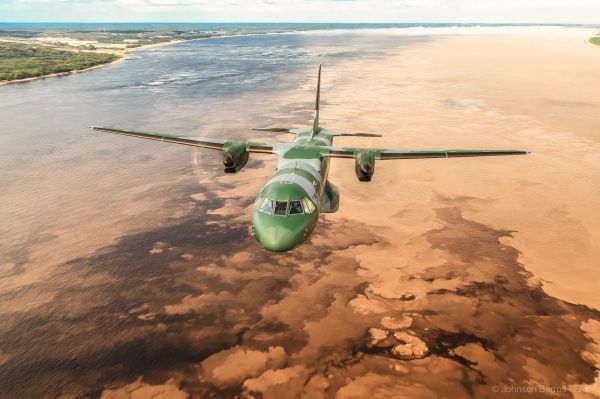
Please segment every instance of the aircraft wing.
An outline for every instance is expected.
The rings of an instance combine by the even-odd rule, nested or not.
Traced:
[[[373,149],[346,147],[323,147],[322,155],[334,158],[355,158],[358,153],[363,152],[372,152],[376,159],[384,160],[401,159],[441,158],[462,157],[496,156],[511,155],[525,155],[530,152],[522,150],[414,150],[392,149]]]
[[[232,143],[232,140],[226,140],[213,138],[199,137],[178,136],[160,133],[152,133],[136,131],[130,131],[105,127],[89,126],[92,130],[128,136],[164,142],[218,150],[220,150]],[[246,147],[248,152],[263,153],[274,153],[277,146],[276,144],[257,142],[246,142]]]

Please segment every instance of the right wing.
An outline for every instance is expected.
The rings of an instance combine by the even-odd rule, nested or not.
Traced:
[[[234,141],[213,138],[199,137],[176,136],[162,133],[152,133],[136,131],[130,131],[105,127],[89,126],[92,130],[105,132],[157,141],[179,144],[216,150],[222,150]],[[252,142],[246,141],[246,148],[248,152],[261,153],[275,153],[277,144],[257,142]]]
[[[324,134],[326,134],[330,136],[345,136],[366,137],[382,137],[382,134],[372,133],[356,132],[358,133],[346,132],[328,131]]]
[[[355,158],[358,153],[364,151],[372,152],[376,159],[384,160],[403,159],[438,158],[465,157],[494,156],[511,155],[525,155],[530,152],[522,150],[414,150],[392,149],[374,149],[346,147],[322,147],[322,155],[334,158]]]

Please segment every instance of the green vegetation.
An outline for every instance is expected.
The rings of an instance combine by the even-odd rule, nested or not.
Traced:
[[[14,80],[84,69],[111,62],[130,50],[150,45],[181,40],[189,40],[232,35],[298,30],[295,24],[274,29],[272,24],[244,24],[240,25],[222,24],[98,24],[28,24],[24,27],[15,26],[10,29],[0,29],[0,81]]]
[[[75,70],[82,70],[93,66],[111,62],[119,58],[116,54],[57,50],[46,47],[29,45],[17,43],[4,43],[0,42],[0,80],[11,80],[42,76],[55,73],[67,72]]]
[[[600,45],[600,36],[595,36],[597,37],[590,38],[590,42],[593,44]]]

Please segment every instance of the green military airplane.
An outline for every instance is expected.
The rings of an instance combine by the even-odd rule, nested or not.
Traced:
[[[330,158],[355,158],[355,172],[359,181],[368,182],[373,177],[376,160],[514,155],[525,155],[528,151],[516,150],[422,150],[339,147],[332,146],[333,137],[342,136],[381,137],[377,134],[337,132],[319,127],[319,113],[321,66],[319,66],[314,118],[312,127],[304,128],[282,128],[278,127],[252,128],[259,131],[293,133],[295,137],[292,143],[272,143],[228,140],[200,137],[177,136],[159,133],[151,133],[93,126],[89,128],[94,130],[159,141],[223,151],[224,173],[236,173],[245,166],[251,153],[269,153],[278,155],[278,161],[275,173],[259,193],[254,203],[252,217],[252,224],[255,237],[262,247],[272,252],[283,252],[293,249],[308,239],[315,228],[318,221],[319,213],[331,213],[337,211],[339,204],[339,191],[328,179]]]

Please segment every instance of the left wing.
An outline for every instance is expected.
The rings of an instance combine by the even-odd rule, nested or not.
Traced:
[[[92,130],[105,132],[122,135],[140,138],[158,141],[185,145],[216,150],[222,150],[234,142],[233,141],[213,138],[178,136],[160,133],[152,133],[136,131],[130,131],[105,127],[89,126]],[[278,144],[245,141],[247,151],[257,153],[274,153]]]
[[[529,151],[519,150],[413,150],[391,149],[375,149],[344,147],[331,147],[322,147],[322,156],[328,156],[334,158],[355,158],[360,152],[369,152],[373,154],[376,159],[384,160],[401,159],[438,158],[465,157],[494,156],[513,155],[524,155],[529,154]]]

